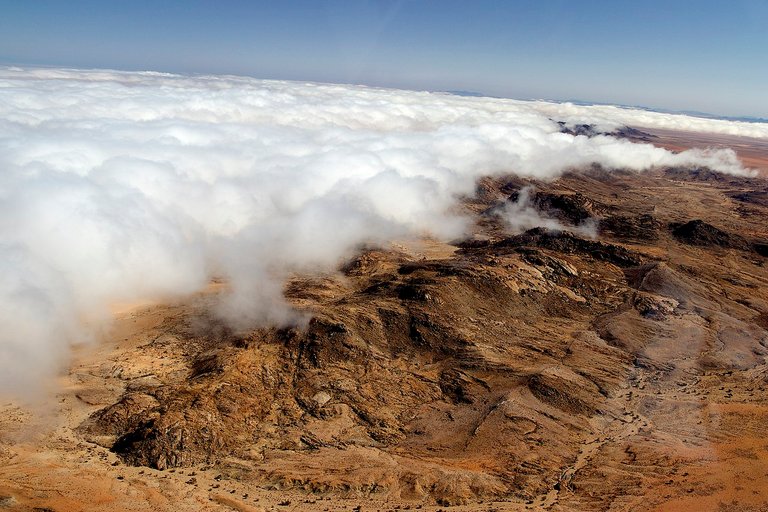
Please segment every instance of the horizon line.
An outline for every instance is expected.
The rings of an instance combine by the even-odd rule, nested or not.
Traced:
[[[437,94],[447,94],[469,98],[483,98],[529,102],[544,102],[562,104],[572,104],[580,106],[608,106],[631,110],[644,110],[664,114],[679,115],[704,119],[710,119],[753,124],[768,124],[768,118],[757,115],[722,115],[704,111],[671,109],[646,105],[604,102],[596,100],[586,100],[574,98],[567,99],[501,96],[489,94],[479,91],[460,89],[436,89],[399,87],[369,83],[360,83],[337,81],[326,81],[307,79],[266,78],[248,74],[164,71],[149,69],[123,69],[108,67],[82,67],[51,64],[33,64],[0,60],[0,67],[8,68],[33,69],[55,69],[71,71],[104,71],[122,73],[149,73],[185,77],[222,77],[245,78],[264,81],[306,83],[321,85],[337,85],[410,92],[423,92]]]

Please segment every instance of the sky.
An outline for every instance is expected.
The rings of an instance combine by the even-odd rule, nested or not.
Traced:
[[[694,110],[721,115],[768,117],[768,0],[588,1],[451,1],[333,1],[311,0],[252,1],[158,0],[105,1],[0,0],[0,64],[160,71],[190,74],[233,74],[264,78],[359,84],[421,90],[465,90],[503,97],[591,101],[677,110]]]

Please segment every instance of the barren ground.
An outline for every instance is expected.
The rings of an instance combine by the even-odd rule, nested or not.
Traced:
[[[732,148],[740,158],[745,166],[759,170],[763,176],[768,176],[768,140],[746,137],[728,135],[700,133],[661,129],[642,128],[641,130],[657,137],[652,143],[658,146],[675,151],[680,151],[696,147],[703,148],[707,147],[724,148]]]

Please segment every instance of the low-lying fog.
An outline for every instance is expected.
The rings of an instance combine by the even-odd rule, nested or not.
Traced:
[[[768,137],[764,126],[600,106],[590,107],[336,85],[270,81],[233,77],[186,77],[154,73],[0,68],[0,391],[32,391],[65,364],[69,343],[93,339],[109,321],[111,303],[182,296],[204,287],[212,276],[227,277],[233,289],[221,302],[218,313],[236,328],[295,321],[281,294],[283,279],[288,272],[332,269],[360,245],[425,234],[453,238],[461,235],[468,222],[450,211],[458,195],[471,194],[477,177],[505,173],[551,178],[570,168],[597,163],[609,168],[648,169],[655,166],[707,166],[725,173],[745,172],[731,150],[690,150],[680,154],[603,135],[590,138],[561,133],[557,121],[594,124],[605,132],[627,124]]]

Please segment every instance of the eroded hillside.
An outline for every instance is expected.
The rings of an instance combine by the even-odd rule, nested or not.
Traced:
[[[703,170],[668,170],[642,174],[592,169],[545,183],[510,177],[480,181],[476,197],[461,204],[475,219],[474,237],[449,243],[429,240],[383,248],[367,248],[332,275],[293,277],[284,289],[288,301],[308,319],[303,326],[234,332],[214,319],[210,309],[225,282],[181,303],[135,309],[119,321],[112,343],[77,359],[61,398],[63,423],[56,430],[19,441],[25,413],[7,405],[1,454],[0,493],[12,506],[66,511],[86,499],[71,484],[86,475],[105,507],[115,510],[206,508],[317,510],[361,506],[363,510],[457,506],[456,510],[762,510],[768,500],[768,413],[767,396],[768,300],[766,180],[730,177]],[[524,190],[536,214],[561,224],[565,231],[538,228],[512,233],[502,213]]]

